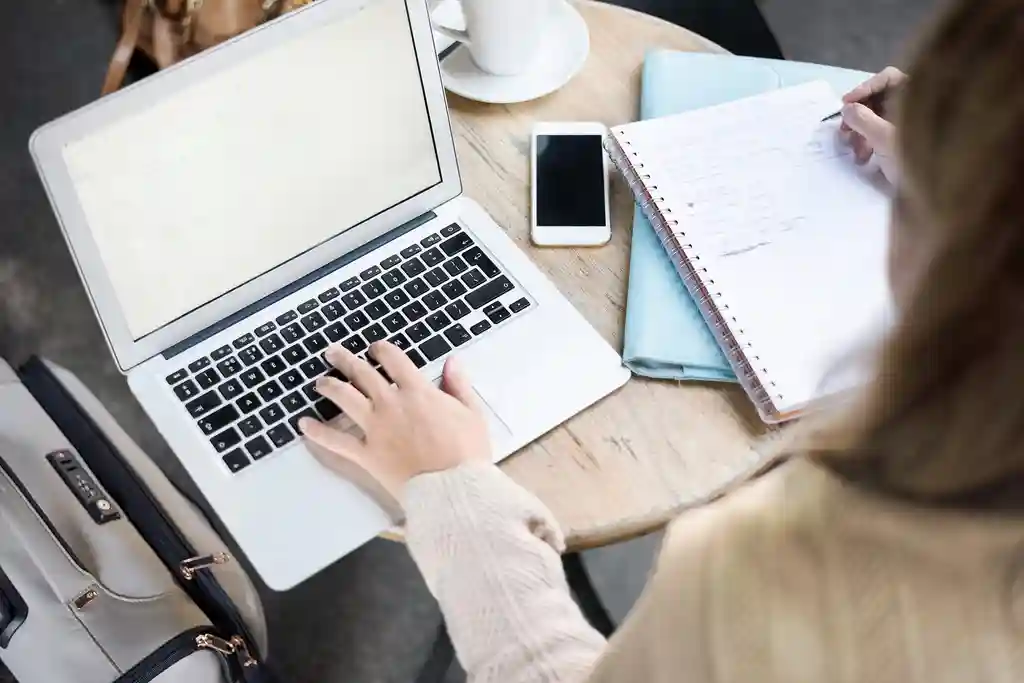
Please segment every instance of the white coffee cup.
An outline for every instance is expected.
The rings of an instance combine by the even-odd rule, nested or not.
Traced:
[[[533,65],[550,20],[551,3],[565,0],[459,0],[466,20],[466,30],[457,30],[434,22],[434,28],[438,33],[465,44],[477,66],[488,73],[501,76],[517,75],[527,70]]]

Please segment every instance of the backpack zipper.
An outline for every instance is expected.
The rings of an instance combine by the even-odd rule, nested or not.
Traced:
[[[200,626],[185,631],[172,638],[141,660],[118,678],[114,683],[149,683],[161,674],[185,658],[203,649],[210,649],[200,643],[207,637],[215,637],[210,626]],[[226,656],[235,652],[226,653],[215,650],[220,656]]]

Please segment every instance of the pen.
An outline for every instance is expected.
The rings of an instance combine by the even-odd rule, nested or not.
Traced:
[[[884,117],[887,109],[887,102],[892,93],[891,88],[870,96],[861,102],[863,104],[880,116]],[[836,119],[842,116],[843,110],[840,110],[822,119],[822,123],[828,122]]]

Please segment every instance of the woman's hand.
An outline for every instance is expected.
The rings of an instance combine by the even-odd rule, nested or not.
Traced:
[[[326,357],[351,383],[332,377],[321,377],[316,384],[317,391],[337,405],[364,433],[362,438],[308,418],[300,422],[300,428],[308,439],[329,453],[326,465],[332,468],[331,458],[341,458],[355,464],[370,475],[398,501],[407,481],[419,474],[449,469],[471,461],[491,462],[490,443],[487,425],[478,397],[451,357],[444,367],[442,390],[434,386],[396,346],[385,342],[376,342],[369,351],[396,384],[391,385],[370,364],[337,345],[327,348]]]
[[[881,116],[864,103],[875,97],[898,88],[908,79],[907,75],[894,67],[888,67],[844,96],[843,123],[840,130],[844,141],[853,148],[857,164],[865,164],[874,156],[885,177],[893,184],[897,182],[898,170],[896,154],[896,129],[892,122],[884,118],[886,111]]]

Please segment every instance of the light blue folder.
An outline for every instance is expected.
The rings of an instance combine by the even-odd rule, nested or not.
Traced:
[[[736,381],[733,372],[647,219],[638,208],[634,218],[623,354],[625,364],[637,375],[665,379],[718,381]],[[827,80],[840,95],[863,81],[869,75],[861,72],[803,63],[719,55],[659,50],[648,52],[644,64],[640,113],[642,119],[659,117],[710,106],[779,88],[816,80]]]

